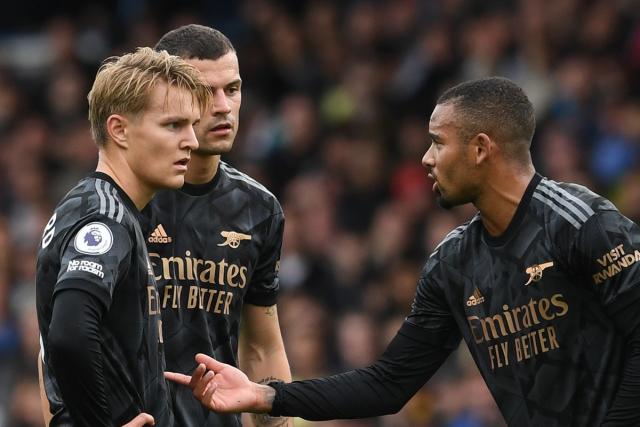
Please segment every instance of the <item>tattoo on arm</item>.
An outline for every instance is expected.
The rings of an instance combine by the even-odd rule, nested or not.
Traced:
[[[265,314],[271,317],[275,316],[276,314],[276,307],[275,305],[273,306],[266,307]]]
[[[289,425],[289,418],[283,417],[273,417],[266,414],[251,414],[255,427],[281,427]]]
[[[273,417],[268,414],[251,414],[255,427],[281,427],[289,425],[289,417]],[[273,381],[282,381],[281,379],[270,376],[265,378],[258,381],[259,384],[263,384],[265,385]]]

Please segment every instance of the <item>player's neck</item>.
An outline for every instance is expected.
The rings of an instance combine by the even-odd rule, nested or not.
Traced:
[[[138,210],[142,210],[147,205],[154,195],[155,190],[146,186],[128,167],[116,167],[111,161],[100,153],[96,171],[104,173],[112,178],[117,185],[123,190],[135,205]]]
[[[478,199],[475,204],[481,214],[483,224],[488,233],[492,236],[500,236],[506,231],[513,218],[530,182],[536,172],[532,165],[530,167],[523,170],[511,168],[502,168],[495,171],[490,178],[486,180],[484,189],[482,194]]]
[[[192,153],[185,177],[185,182],[196,185],[210,182],[215,176],[219,167],[220,159],[220,155],[203,155]]]

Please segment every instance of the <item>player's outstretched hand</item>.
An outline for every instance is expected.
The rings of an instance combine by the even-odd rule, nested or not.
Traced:
[[[155,421],[153,417],[150,415],[146,413],[140,413],[139,415],[123,426],[124,427],[143,427],[149,425],[155,425]]]
[[[198,365],[191,376],[172,372],[165,372],[165,377],[169,380],[191,388],[194,395],[204,406],[213,411],[220,413],[259,412],[265,412],[265,408],[258,405],[259,388],[264,386],[251,382],[243,372],[233,366],[222,363],[204,354],[196,354]]]

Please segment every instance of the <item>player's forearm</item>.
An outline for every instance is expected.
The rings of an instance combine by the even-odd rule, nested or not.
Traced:
[[[240,352],[239,361],[239,368],[253,381],[260,383],[264,383],[275,380],[290,382],[292,378],[289,365],[283,345],[282,344],[273,348],[260,348],[252,347],[248,349],[246,345]]]
[[[640,327],[636,327],[629,339],[627,343],[624,373],[612,406],[602,427],[610,427],[640,425]]]
[[[83,291],[75,290],[66,290],[59,293],[55,298],[53,313],[48,339],[49,358],[59,386],[65,406],[74,421],[74,425],[83,426],[111,426],[110,417],[107,409],[104,379],[102,373],[102,363],[99,330],[100,306],[96,299]]]
[[[271,381],[291,382],[291,373],[279,327],[276,306],[262,307],[247,304],[244,309],[243,318],[245,325],[240,335],[239,352],[239,366],[252,381],[261,384],[265,384]],[[252,414],[250,424],[256,427],[276,427],[292,425],[288,418],[274,417],[264,414]],[[262,395],[270,393],[274,390],[269,387],[261,389]]]
[[[335,419],[363,418],[390,414],[399,411],[415,393],[442,364],[452,350],[439,347],[412,338],[410,328],[418,328],[405,325],[396,336],[380,359],[372,366],[325,378],[293,382],[289,384],[276,384],[272,386],[276,391],[272,403],[271,415],[298,416],[312,421]],[[271,401],[271,393],[265,393],[264,398],[267,403]]]
[[[275,390],[271,387],[264,385],[272,381],[291,382],[291,376],[290,369],[284,348],[280,340],[280,344],[269,350],[255,348],[251,351],[244,350],[240,365],[251,380],[261,385],[255,389],[259,399],[259,404],[262,410],[256,411],[266,413],[260,413],[252,414],[251,419],[253,426],[258,427],[272,427],[291,426],[292,422],[289,418],[269,416],[266,412],[270,411],[273,400],[275,396]]]

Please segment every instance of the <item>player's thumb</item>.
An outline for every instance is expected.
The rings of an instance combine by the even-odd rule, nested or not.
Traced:
[[[149,425],[155,425],[155,421],[153,417],[149,414],[145,413],[141,413],[133,419],[128,423],[123,426],[124,427],[143,427]]]
[[[212,371],[217,372],[224,368],[225,364],[218,361],[207,355],[200,353],[198,353],[195,357],[197,362],[205,365],[207,369]]]

